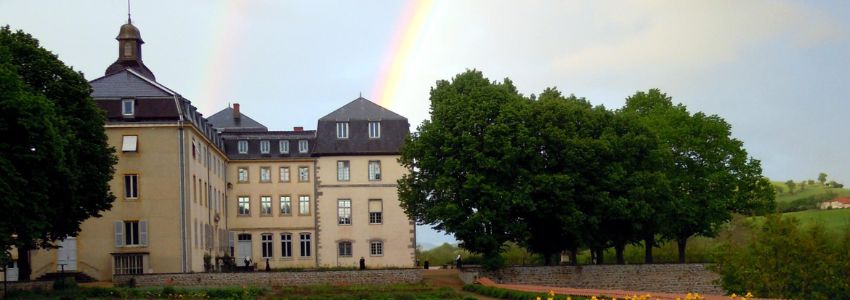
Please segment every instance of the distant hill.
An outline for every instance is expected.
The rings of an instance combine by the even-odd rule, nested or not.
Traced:
[[[824,201],[833,199],[837,197],[850,197],[850,189],[844,188],[832,188],[824,186],[817,182],[811,185],[807,184],[801,191],[801,186],[798,181],[794,193],[790,192],[787,185],[783,182],[772,181],[774,187],[781,191],[776,197],[777,209],[781,212],[790,212],[808,210],[817,208],[819,203]]]

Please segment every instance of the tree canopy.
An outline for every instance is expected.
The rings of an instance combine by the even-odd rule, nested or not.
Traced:
[[[682,252],[689,236],[714,234],[719,225],[730,219],[732,212],[762,213],[773,209],[773,186],[762,176],[759,162],[747,156],[743,143],[731,137],[731,126],[718,116],[689,112],[658,90],[638,93],[628,98],[624,109],[611,110],[574,96],[565,96],[552,87],[537,96],[522,96],[508,78],[501,82],[489,81],[481,72],[473,70],[458,75],[450,81],[439,81],[431,91],[431,119],[423,122],[404,144],[400,162],[411,171],[399,181],[402,206],[417,222],[454,234],[464,248],[494,259],[507,241],[514,242],[542,255],[548,263],[565,250],[575,254],[579,248],[591,248],[600,262],[604,248],[614,247],[621,263],[624,245],[644,242],[647,246],[647,260],[651,262],[651,249],[658,239],[679,240]]]
[[[63,64],[55,55],[40,47],[37,40],[22,31],[12,32],[8,26],[0,29],[0,170],[0,192],[3,196],[0,205],[6,216],[0,220],[0,244],[6,252],[14,245],[19,251],[20,278],[29,278],[28,250],[43,247],[51,247],[55,241],[77,234],[83,221],[110,208],[115,197],[109,190],[108,182],[112,177],[117,159],[112,148],[108,146],[104,130],[105,116],[90,97],[91,89],[82,74]]]

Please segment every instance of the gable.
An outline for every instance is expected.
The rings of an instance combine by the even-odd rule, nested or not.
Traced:
[[[169,97],[173,96],[173,92],[162,86],[150,80],[146,79],[130,70],[124,70],[90,81],[93,90],[92,95],[93,98],[111,98],[134,97]]]

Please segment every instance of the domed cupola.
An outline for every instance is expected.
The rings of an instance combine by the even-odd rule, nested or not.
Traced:
[[[120,31],[116,39],[119,45],[119,57],[113,64],[108,67],[105,73],[106,75],[130,68],[148,78],[155,81],[155,76],[144,64],[142,60],[142,45],[144,42],[141,37],[139,29],[133,24],[128,16],[128,22],[120,27]]]

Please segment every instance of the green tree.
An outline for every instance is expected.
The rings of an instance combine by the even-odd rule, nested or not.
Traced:
[[[789,193],[793,195],[796,187],[796,183],[792,180],[791,181],[790,179],[785,182],[786,185],[789,189]]]
[[[525,120],[529,117],[528,101],[522,97],[508,79],[501,83],[488,81],[480,72],[472,70],[458,75],[451,82],[439,81],[431,91],[431,119],[423,122],[407,140],[401,151],[400,163],[412,171],[399,180],[400,201],[407,214],[421,224],[430,224],[436,229],[452,233],[461,243],[461,247],[484,255],[485,262],[492,267],[499,267],[501,260],[499,254],[505,242],[513,240],[526,233],[525,223],[519,219],[518,207],[528,206],[530,186],[528,182],[531,173],[526,166],[535,156]]]
[[[699,113],[691,114],[682,104],[674,105],[671,98],[655,89],[645,92],[639,92],[627,99],[624,111],[638,115],[659,137],[670,158],[664,165],[664,173],[670,185],[671,196],[668,203],[670,211],[661,217],[666,221],[663,235],[677,241],[680,262],[685,262],[685,250],[688,238],[695,235],[714,236],[720,225],[731,219],[731,213],[738,210],[753,211],[769,210],[773,202],[773,192],[767,180],[761,174],[760,163],[747,155],[742,142],[731,137],[731,126],[718,116]]]
[[[0,240],[5,251],[17,246],[21,279],[26,280],[30,277],[29,250],[53,246],[54,241],[78,234],[82,222],[91,217],[98,217],[100,212],[109,209],[114,198],[107,185],[114,172],[113,166],[117,160],[104,132],[105,117],[90,97],[91,89],[82,74],[64,65],[55,55],[40,47],[38,41],[22,31],[12,32],[7,25],[0,30],[0,82],[3,86],[0,93],[0,156],[0,191],[4,195],[0,205],[9,214],[0,221]]]
[[[818,183],[819,181],[821,185],[824,185],[827,180],[827,176],[829,176],[825,173],[821,172],[818,176]]]

